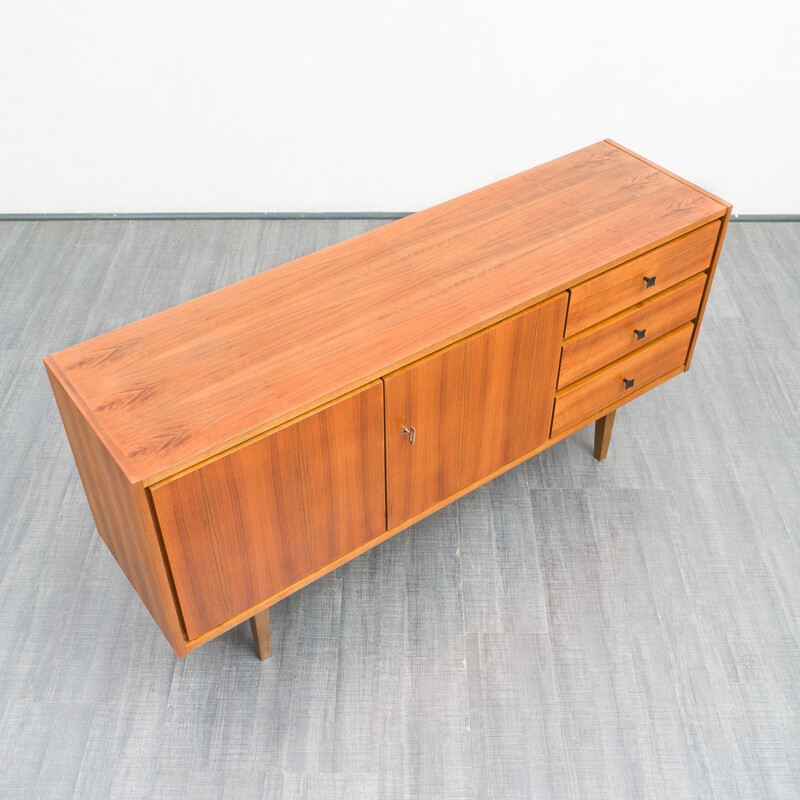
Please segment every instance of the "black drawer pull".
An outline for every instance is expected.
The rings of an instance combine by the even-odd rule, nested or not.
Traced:
[[[634,384],[635,379],[627,379],[623,378],[623,381],[625,385],[626,390],[631,388],[635,385]]]
[[[637,341],[642,339],[644,338],[646,333],[646,329],[634,329],[634,330],[635,335],[636,333]]]
[[[644,280],[647,288],[650,288],[654,286],[656,280],[656,276],[649,277],[645,276],[644,275]]]

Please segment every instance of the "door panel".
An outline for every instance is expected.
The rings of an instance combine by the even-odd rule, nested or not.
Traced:
[[[384,378],[386,431],[387,517],[390,528],[419,513],[539,445],[548,438],[568,296],[563,293],[538,306]]]
[[[152,495],[189,638],[199,636],[325,566],[379,535],[385,528],[385,507],[382,385],[378,381],[358,393],[152,489]]]

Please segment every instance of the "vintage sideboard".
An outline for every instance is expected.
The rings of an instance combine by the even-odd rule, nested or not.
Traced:
[[[269,656],[269,606],[497,475],[595,421],[595,457],[606,457],[616,408],[689,368],[731,209],[726,203],[608,139],[524,172],[45,357],[46,368],[98,531],[179,657],[250,618],[259,657]]]

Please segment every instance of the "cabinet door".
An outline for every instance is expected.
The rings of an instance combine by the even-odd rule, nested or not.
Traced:
[[[189,639],[193,639],[328,565],[385,531],[385,503],[382,387],[378,381],[367,388],[301,420],[153,488],[152,495]]]
[[[389,528],[423,511],[543,443],[548,438],[568,298],[564,293],[447,349],[385,377],[387,506]]]

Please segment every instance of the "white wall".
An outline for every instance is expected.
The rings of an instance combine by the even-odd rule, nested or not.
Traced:
[[[737,213],[800,213],[800,16],[798,0],[626,2],[619,0],[562,2],[433,0],[399,2],[282,0],[278,2],[117,2],[0,0],[0,213],[88,212],[416,210],[609,136],[733,202]]]

